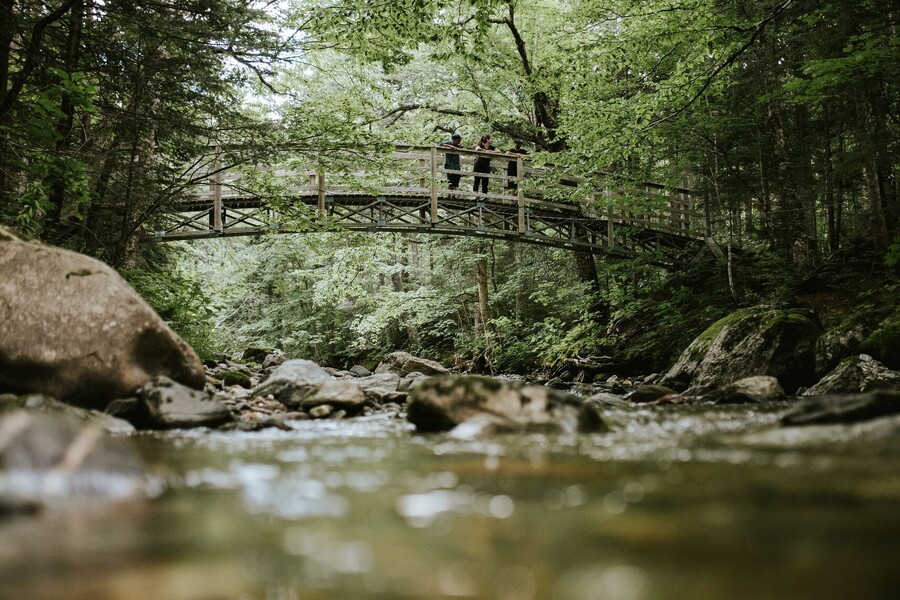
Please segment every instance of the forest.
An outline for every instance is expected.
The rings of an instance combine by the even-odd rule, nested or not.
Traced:
[[[205,359],[259,347],[345,369],[399,349],[481,372],[526,372],[589,357],[642,372],[663,369],[707,325],[740,307],[809,305],[841,320],[854,311],[874,311],[896,324],[871,344],[896,344],[900,329],[896,303],[900,249],[900,202],[896,174],[900,161],[900,4],[885,0],[797,2],[790,0],[415,0],[382,3],[369,0],[164,0],[137,3],[118,0],[0,0],[0,222],[31,238],[94,256],[118,270]],[[230,168],[291,162],[313,169],[347,170],[387,154],[397,145],[432,146],[459,132],[467,149],[488,133],[503,150],[522,140],[532,162],[558,177],[590,178],[598,172],[697,192],[711,244],[700,242],[692,260],[673,269],[649,261],[485,239],[348,232],[299,214],[291,234],[159,244],[146,243],[165,211],[193,192],[190,166],[211,147],[222,148]],[[284,206],[278,182],[260,177],[254,189]]]

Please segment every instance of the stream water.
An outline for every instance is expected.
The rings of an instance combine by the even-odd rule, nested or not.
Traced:
[[[446,435],[417,435],[404,420],[381,416],[350,420],[293,422],[294,432],[274,429],[250,433],[197,431],[139,434],[133,439],[168,486],[155,500],[107,506],[66,505],[33,516],[0,519],[0,599],[133,600],[475,598],[505,600],[829,599],[900,598],[900,448],[896,436],[869,442],[844,442],[834,428],[820,428],[799,438],[773,429],[782,406],[666,407],[608,411],[611,433],[591,435],[512,435],[477,441],[456,440]]]

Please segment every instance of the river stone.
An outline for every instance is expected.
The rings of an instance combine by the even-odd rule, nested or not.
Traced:
[[[414,371],[404,376],[399,382],[397,387],[398,391],[404,392],[408,392],[418,386],[427,379],[427,376],[422,373]]]
[[[363,366],[359,365],[355,365],[348,371],[352,374],[357,377],[366,377],[372,375],[372,372]]]
[[[777,378],[769,376],[755,376],[741,379],[722,388],[711,392],[703,397],[703,401],[718,404],[728,404],[755,403],[786,400],[787,397]]]
[[[402,377],[413,372],[418,372],[428,375],[440,375],[449,374],[449,370],[439,363],[431,360],[417,357],[405,352],[399,351],[385,355],[375,370],[376,374],[388,372],[392,372],[397,374]]]
[[[879,391],[869,393],[842,395],[824,395],[808,399],[793,407],[781,417],[781,423],[787,425],[800,425],[842,423],[852,423],[900,414],[900,391]]]
[[[406,397],[406,392],[398,392],[398,387],[402,379],[396,373],[390,372],[386,372],[357,378],[351,381],[363,389],[366,399],[376,403],[395,402],[404,400]]]
[[[149,495],[155,492],[141,460],[126,438],[112,437],[96,425],[83,423],[73,416],[59,413],[37,413],[23,410],[0,415],[0,498],[43,503],[48,501],[81,497],[95,499],[118,500]]]
[[[485,417],[490,417],[491,429],[509,431],[583,432],[604,430],[605,426],[595,410],[574,396],[543,387],[485,377],[471,376],[449,376],[428,379],[411,392],[408,408],[408,418],[419,431],[434,431],[449,430],[475,417],[483,422]]]
[[[145,385],[140,394],[149,415],[152,426],[160,428],[182,428],[218,425],[232,419],[230,412],[224,404],[201,392],[179,384],[164,376],[154,378]]]
[[[749,376],[766,375],[776,377],[787,391],[792,393],[802,386],[811,384],[815,379],[815,344],[822,331],[812,312],[804,309],[776,310],[765,308],[752,308],[738,311],[716,322],[691,343],[660,382],[673,387],[692,385],[687,394],[699,394]]]
[[[245,388],[251,388],[251,378],[249,374],[239,370],[233,369],[227,369],[217,372],[217,375],[225,386],[231,386],[236,385]]]
[[[0,391],[48,394],[62,401],[89,408],[103,409],[112,399],[131,395],[153,376],[163,375],[201,390],[206,382],[203,367],[198,355],[171,330],[144,300],[111,268],[98,260],[67,250],[19,240],[3,233],[0,237],[0,347]]]
[[[264,362],[268,355],[272,353],[272,349],[257,347],[249,347],[242,352],[241,356],[241,360],[254,362],[260,364]]]
[[[836,368],[817,383],[802,394],[804,395],[815,395],[868,392],[877,389],[900,389],[900,372],[892,371],[870,356],[864,354],[847,358],[840,362]]]
[[[661,404],[670,403],[679,403],[684,401],[684,397],[673,389],[660,385],[647,385],[641,386],[624,396],[625,400],[635,403],[657,403]]]
[[[366,401],[366,397],[362,389],[355,380],[328,380],[306,388],[305,393],[301,394],[296,391],[285,398],[284,403],[288,408],[305,410],[326,404],[336,408],[352,410],[361,408]]]
[[[30,394],[18,396],[3,393],[0,397],[0,414],[23,409],[28,411],[46,413],[66,415],[74,418],[83,423],[96,425],[111,433],[124,434],[132,433],[136,430],[133,425],[127,421],[109,414],[94,410],[84,409],[60,402],[53,398],[42,394]]]
[[[633,403],[626,400],[619,396],[604,392],[598,392],[587,397],[584,401],[585,403],[600,409],[608,407],[623,408],[634,408]]]
[[[833,370],[846,357],[860,353],[860,347],[869,328],[862,322],[854,320],[850,322],[842,324],[827,331],[817,339],[815,348],[816,352],[816,374],[821,377]]]
[[[310,388],[327,381],[332,381],[333,377],[323,368],[314,362],[306,359],[292,359],[281,364],[276,369],[259,387],[254,390],[254,396],[272,395],[277,399],[285,403],[298,401],[307,394]]]

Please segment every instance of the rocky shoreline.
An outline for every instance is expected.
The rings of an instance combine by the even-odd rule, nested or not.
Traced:
[[[113,456],[128,454],[123,436],[140,430],[206,427],[222,430],[253,431],[273,427],[290,430],[299,422],[317,419],[337,420],[376,415],[409,420],[420,432],[445,431],[458,438],[516,432],[604,432],[604,411],[643,407],[773,402],[785,404],[784,427],[885,420],[879,435],[900,436],[900,375],[871,355],[838,353],[810,310],[759,307],[743,309],[713,324],[693,341],[666,374],[591,376],[587,361],[552,378],[510,376],[488,377],[454,372],[437,362],[401,352],[386,354],[372,371],[359,364],[345,371],[253,348],[237,360],[227,357],[206,365],[114,271],[87,256],[21,240],[0,231],[0,269],[11,274],[0,287],[4,316],[0,323],[0,511],[81,490],[79,481],[114,482],[87,486],[94,495],[113,498],[154,493],[147,477],[131,462],[124,468]]]

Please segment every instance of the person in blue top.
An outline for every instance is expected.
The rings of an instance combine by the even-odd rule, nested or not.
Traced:
[[[461,171],[460,155],[454,153],[446,152],[445,157],[444,169],[448,170]],[[457,190],[462,175],[457,173],[447,173],[448,189],[453,190]],[[459,134],[453,134],[451,140],[441,142],[440,146],[462,148],[462,136]]]

